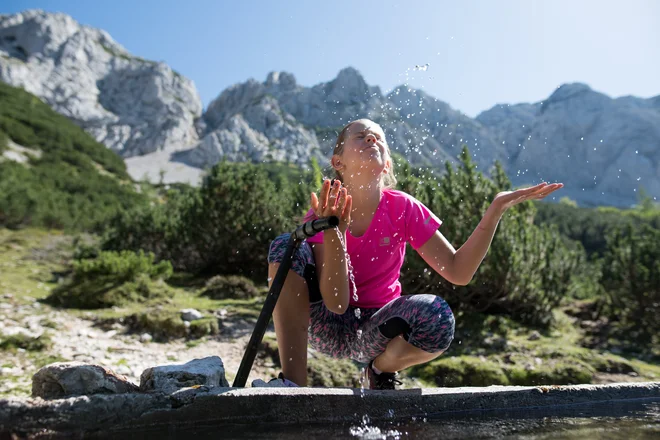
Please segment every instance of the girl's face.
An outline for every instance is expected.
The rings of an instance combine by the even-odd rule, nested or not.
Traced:
[[[389,170],[391,161],[384,133],[378,125],[373,123],[359,121],[351,124],[347,130],[342,153],[333,157],[333,165],[338,168],[344,178],[354,179],[356,176],[373,177],[381,175]]]

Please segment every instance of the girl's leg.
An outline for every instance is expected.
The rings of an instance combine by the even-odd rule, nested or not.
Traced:
[[[309,315],[309,296],[307,282],[302,277],[292,270],[290,270],[280,293],[273,315],[274,322],[280,360],[284,377],[300,386],[306,386],[307,380],[307,350]],[[270,263],[268,268],[269,288],[279,267],[279,263]]]
[[[397,372],[411,366],[428,362],[441,355],[445,350],[432,353],[428,352],[414,346],[408,342],[401,336],[397,336],[389,342],[385,351],[374,359],[373,366],[377,369],[384,372]]]
[[[358,346],[351,348],[354,352],[358,350],[370,360],[374,360],[374,368],[384,372],[396,372],[414,365],[427,362],[439,356],[448,348],[454,336],[455,323],[453,314],[447,303],[440,297],[433,295],[410,295],[397,298],[384,306],[371,316],[362,327],[363,335]]]

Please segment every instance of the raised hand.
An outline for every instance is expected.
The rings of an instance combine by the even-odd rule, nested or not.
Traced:
[[[335,178],[332,182],[326,178],[323,183],[319,197],[315,193],[311,193],[311,207],[318,218],[322,218],[336,215],[339,219],[339,228],[342,233],[345,233],[350,222],[350,214],[352,206],[352,199],[350,195],[347,195],[347,189],[341,185],[340,181]]]
[[[532,187],[520,189],[513,191],[506,191],[498,193],[494,199],[493,204],[499,207],[503,211],[517,204],[530,200],[536,200],[545,198],[546,196],[563,187],[563,183],[557,183],[549,184],[545,182]]]

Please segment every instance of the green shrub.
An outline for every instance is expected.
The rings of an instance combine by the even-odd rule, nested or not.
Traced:
[[[467,286],[454,286],[432,270],[415,251],[408,247],[401,278],[405,291],[409,293],[428,293],[440,295],[455,309],[471,312],[508,315],[521,322],[537,326],[548,327],[552,320],[552,309],[577,288],[575,283],[583,282],[593,275],[588,269],[584,252],[578,244],[569,249],[553,228],[532,225],[535,209],[533,203],[523,203],[510,208],[501,220],[488,252],[472,280]],[[461,165],[456,170],[447,162],[445,173],[439,178],[424,171],[414,174],[403,164],[397,164],[399,171],[399,188],[412,194],[443,220],[440,230],[456,249],[460,248],[469,238],[498,192],[511,189],[511,184],[500,164],[496,163],[491,181],[476,171],[468,150],[464,147],[461,157]]]
[[[307,368],[308,376],[308,386],[315,387],[348,387],[359,388],[362,384],[360,383],[361,371],[354,362],[348,359],[336,359],[316,352],[314,357],[308,359],[308,364]]]
[[[497,363],[472,356],[461,356],[459,357],[448,357],[435,360],[421,366],[413,367],[410,374],[415,375],[430,383],[434,383],[440,387],[480,386],[501,385],[508,385],[510,382],[503,370]]]
[[[22,333],[18,333],[13,335],[7,336],[0,334],[0,350],[3,350],[13,352],[19,349],[33,352],[36,351],[42,351],[50,349],[53,343],[49,335],[44,333],[37,337],[33,337]]]
[[[218,275],[208,280],[204,289],[200,295],[215,299],[250,299],[259,295],[259,292],[252,281],[246,277],[233,275],[228,276]]]
[[[7,148],[7,144],[8,138],[6,134],[1,130],[0,131],[0,156]]]
[[[74,278],[79,280],[86,279],[95,279],[101,277],[105,277],[119,283],[135,280],[137,276],[143,274],[153,279],[155,278],[166,279],[172,275],[172,265],[167,261],[162,261],[156,264],[154,262],[154,253],[146,253],[140,250],[139,252],[123,251],[118,252],[108,251],[101,252],[97,258],[87,259],[75,260],[73,264],[74,270],[73,274]]]
[[[93,259],[97,258],[101,253],[100,243],[96,240],[89,236],[78,235],[74,238],[73,243],[74,250],[73,253],[73,260]]]
[[[137,253],[126,251],[117,252],[103,251],[97,258],[91,259],[76,260],[73,264],[73,274],[67,282],[58,287],[46,298],[46,302],[57,306],[74,308],[91,309],[125,305],[132,302],[141,302],[171,296],[171,292],[169,288],[163,281],[172,274],[172,268],[170,262],[164,261],[155,264],[153,254]]]
[[[608,234],[617,229],[623,228],[630,223],[634,229],[638,229],[645,225],[660,230],[660,208],[643,210],[639,208],[631,209],[619,209],[611,207],[592,208],[571,206],[561,203],[540,202],[535,204],[537,211],[533,221],[537,225],[555,225],[563,238],[568,242],[574,240],[580,242],[589,256],[603,256],[608,246],[606,238]]]
[[[130,330],[136,332],[144,332],[148,333],[153,337],[155,341],[164,342],[171,339],[182,338],[197,339],[209,335],[214,335],[219,333],[219,326],[217,318],[213,316],[204,317],[198,320],[191,321],[188,326],[181,318],[181,313],[178,311],[153,308],[143,312],[133,314],[126,318],[125,322]]]
[[[315,351],[312,357],[308,357],[307,374],[308,386],[317,387],[360,387],[361,369],[352,361],[348,359],[336,359]],[[275,338],[265,335],[259,348],[258,356],[263,359],[272,361],[277,368],[281,368],[281,363],[277,343]]]
[[[127,249],[136,250],[142,249],[152,252],[159,258],[170,260],[176,270],[205,275],[222,274],[239,274],[254,279],[262,278],[269,245],[271,240],[281,233],[291,231],[295,224],[293,219],[306,211],[309,204],[310,173],[285,164],[230,163],[223,161],[212,168],[199,189],[191,188],[179,188],[168,192],[163,204],[145,205],[119,215],[113,219],[104,238],[103,248],[115,250]]]
[[[426,381],[444,387],[482,386],[499,385],[521,385],[525,386],[544,385],[558,385],[591,383],[596,369],[587,363],[577,359],[568,357],[557,359],[544,358],[541,364],[537,364],[530,358],[522,356],[509,358],[507,363],[493,357],[460,356],[440,358],[424,365],[416,366],[411,369],[410,374],[417,376]]]
[[[11,139],[18,144],[38,150],[42,153],[40,158],[31,157],[26,165],[7,160],[0,162],[0,226],[14,228],[28,226],[38,226],[79,231],[88,230],[101,230],[103,224],[118,212],[138,204],[146,203],[146,199],[134,191],[122,158],[95,140],[67,118],[55,112],[38,98],[21,89],[0,82],[0,136]],[[0,144],[7,144],[0,139]]]
[[[194,339],[201,338],[208,335],[215,335],[219,333],[220,329],[217,318],[213,316],[211,316],[198,319],[190,322],[189,333],[189,337]]]
[[[546,360],[547,365],[532,368],[528,368],[517,365],[515,366],[505,366],[504,370],[512,385],[521,385],[525,386],[542,385],[558,385],[581,384],[591,383],[593,379],[593,374],[594,370],[586,364],[578,361],[567,361],[549,362]]]
[[[154,309],[131,315],[124,320],[130,330],[136,332],[147,332],[157,341],[165,341],[176,338],[182,338],[188,335],[188,329],[181,318],[180,313],[169,311],[166,312]]]
[[[660,344],[660,296],[660,231],[647,225],[635,230],[630,224],[622,228],[611,231],[607,237],[607,249],[603,258],[601,284],[607,295],[608,311],[611,319],[620,321],[623,338],[647,344]]]

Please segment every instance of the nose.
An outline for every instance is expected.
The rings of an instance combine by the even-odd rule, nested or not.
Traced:
[[[377,139],[376,138],[373,134],[370,134],[366,136],[366,142],[371,143],[375,143]]]

